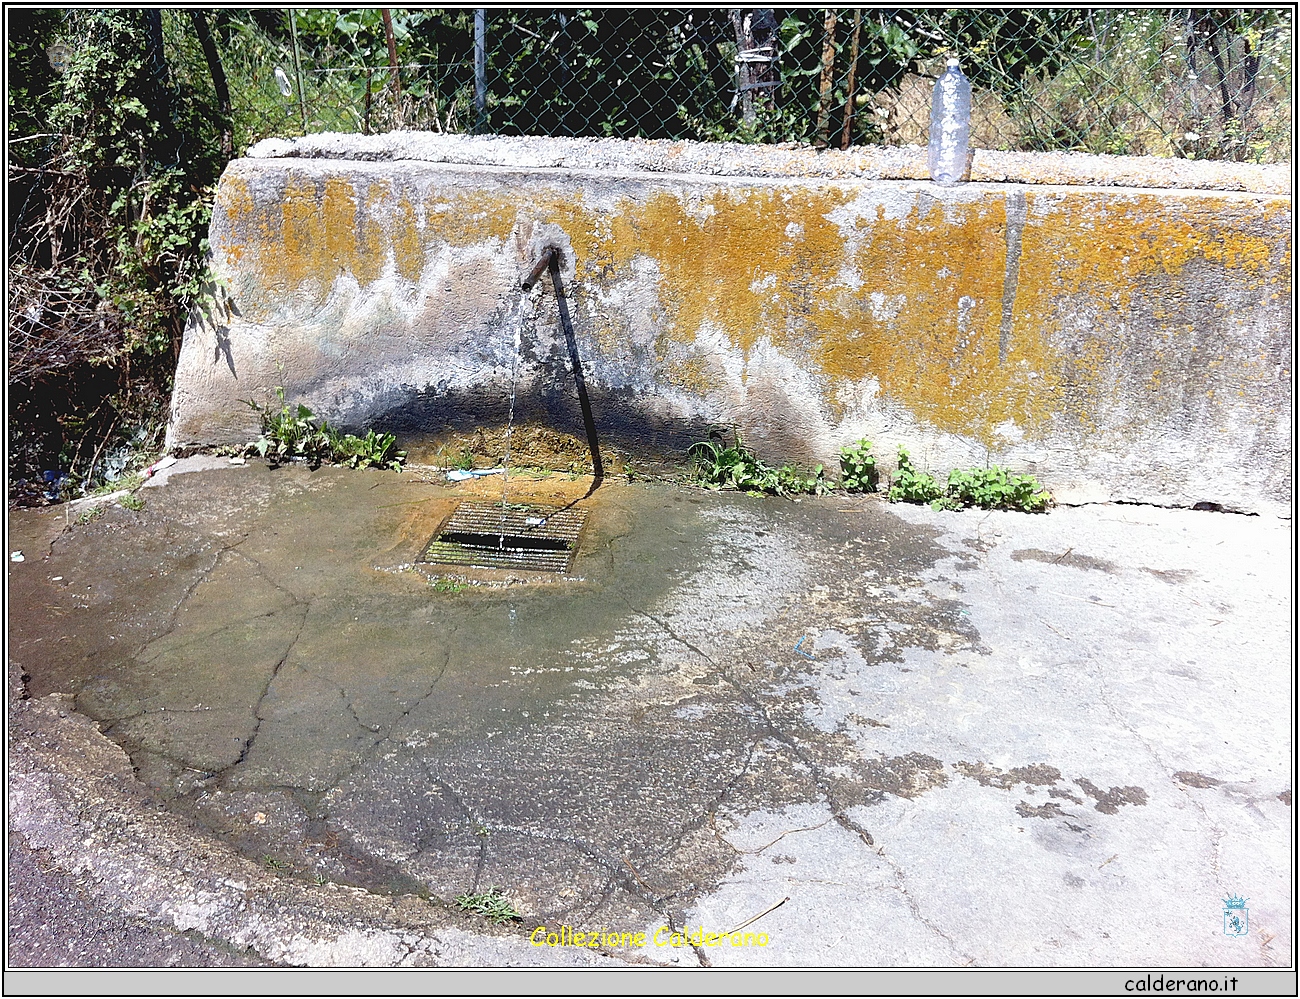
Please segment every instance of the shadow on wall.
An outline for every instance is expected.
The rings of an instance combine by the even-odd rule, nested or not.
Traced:
[[[706,438],[713,424],[706,420],[677,418],[653,411],[652,396],[631,390],[588,386],[602,453],[634,456],[638,466],[681,466],[692,443]],[[371,425],[399,436],[407,449],[420,450],[422,441],[433,443],[449,437],[459,438],[486,430],[486,437],[494,440],[503,434],[510,400],[500,386],[484,386],[481,390],[465,392],[411,391],[408,399],[377,416]],[[583,461],[589,460],[583,416],[570,375],[561,380],[540,380],[520,389],[515,402],[515,427],[546,427],[558,435],[572,439]],[[520,450],[521,438],[513,449],[520,464],[529,463],[527,450]],[[495,457],[489,452],[480,457]]]

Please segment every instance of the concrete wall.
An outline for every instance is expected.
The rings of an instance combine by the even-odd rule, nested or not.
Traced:
[[[172,445],[248,440],[256,417],[243,402],[276,385],[342,425],[437,431],[458,421],[502,422],[516,326],[522,326],[521,414],[579,428],[550,279],[526,297],[517,288],[531,249],[553,237],[564,246],[565,277],[601,438],[631,454],[681,447],[711,423],[732,423],[768,458],[832,461],[840,445],[866,435],[887,463],[899,442],[934,470],[991,460],[1033,471],[1066,501],[1121,499],[1283,512],[1291,500],[1291,212],[1286,171],[1181,163],[1040,157],[1049,185],[978,182],[945,190],[913,178],[922,154],[915,150],[846,154],[673,144],[392,136],[270,144],[229,166],[218,189],[211,234],[216,272],[226,281],[231,311],[195,316],[182,350],[173,404]],[[1017,174],[1032,175],[1035,157],[980,153],[972,176]],[[1173,189],[1100,186],[1107,177],[1158,182],[1165,167]],[[1199,190],[1194,183],[1260,190]]]

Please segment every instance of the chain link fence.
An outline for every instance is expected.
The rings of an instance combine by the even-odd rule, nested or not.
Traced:
[[[242,59],[271,100],[242,110],[247,139],[320,130],[376,132],[400,127],[450,132],[809,143],[820,146],[925,144],[932,86],[949,53],[958,56],[974,87],[973,139],[979,149],[1079,151],[1281,163],[1291,160],[1293,12],[1291,8],[1231,9],[661,9],[572,10],[341,11],[313,10],[259,12],[268,30],[227,58]]]

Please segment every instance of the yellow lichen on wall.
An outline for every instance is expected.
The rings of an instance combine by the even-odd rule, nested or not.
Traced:
[[[1260,275],[1269,270],[1274,248],[1266,238],[1246,231],[1240,220],[1241,202],[1199,197],[1194,207],[1185,203],[1172,212],[1168,195],[1140,194],[1101,199],[1072,197],[1043,199],[1050,205],[1050,221],[1031,226],[1035,253],[1058,259],[1058,287],[1053,294],[1089,293],[1100,307],[1126,313],[1131,308],[1133,296],[1144,287],[1143,278],[1159,274],[1177,275],[1194,258],[1219,263],[1229,269],[1244,269]],[[1040,201],[1030,194],[1031,213]]]
[[[631,273],[638,256],[652,260],[658,273],[660,378],[701,395],[709,392],[708,366],[683,362],[681,348],[690,348],[706,323],[745,357],[762,338],[789,357],[826,376],[824,403],[831,406],[836,382],[876,377],[883,393],[943,429],[989,438],[995,426],[1010,418],[1029,428],[1044,417],[1055,397],[1048,374],[1055,364],[1042,327],[1026,323],[1018,330],[1005,363],[998,358],[1005,265],[1005,207],[1001,200],[918,207],[902,219],[886,219],[883,211],[860,222],[854,251],[832,215],[850,200],[852,191],[832,187],[817,189],[758,188],[654,193],[643,202],[626,199],[607,218],[598,218],[573,196],[553,204],[534,200],[533,209],[569,233],[579,260],[579,279],[594,280]],[[883,314],[872,296],[899,304],[892,314]]]
[[[236,267],[248,265],[270,287],[300,291],[309,284],[322,299],[341,275],[351,275],[363,288],[380,277],[391,258],[397,274],[411,283],[419,282],[428,250],[435,245],[468,246],[490,239],[503,243],[511,231],[519,206],[513,199],[476,190],[450,192],[435,189],[426,195],[386,178],[354,174],[320,177],[312,172],[290,169],[285,172],[283,192],[278,204],[256,204],[244,177],[226,176],[219,187],[215,206],[228,220],[221,246],[227,260]],[[428,223],[419,225],[421,209]]]
[[[438,187],[429,190],[423,197],[426,222],[424,244],[435,243],[461,248],[493,239],[502,243],[510,236],[521,204],[519,199],[504,192],[495,193],[484,190],[458,190],[454,188]]]
[[[223,214],[232,222],[232,226],[245,229],[243,238],[227,239],[223,245],[224,255],[229,264],[236,267],[240,265],[247,249],[247,227],[254,225],[254,220],[265,213],[259,213],[246,180],[236,176],[226,176],[219,185],[214,200],[214,213]]]
[[[357,204],[355,256],[348,268],[362,286],[367,285],[382,275],[391,257],[396,256],[393,235],[398,218],[395,212],[396,200],[393,196],[392,184],[386,178],[371,178],[365,183],[364,198],[357,191]]]
[[[657,339],[655,380],[705,398],[723,389],[717,357],[697,339],[704,330],[746,360],[762,341],[814,376],[827,411],[835,414],[842,391],[875,378],[882,396],[942,430],[994,443],[1002,425],[1012,420],[1030,439],[1066,407],[1085,430],[1104,400],[1122,389],[1114,375],[1127,350],[1097,317],[1128,325],[1141,313],[1151,363],[1137,376],[1150,394],[1172,381],[1161,352],[1186,350],[1186,318],[1167,282],[1197,260],[1249,275],[1249,283],[1285,282],[1290,252],[1277,219],[1278,204],[1204,196],[1171,202],[1171,195],[1006,189],[941,200],[916,187],[889,186],[890,210],[871,208],[859,185],[646,185],[620,195],[573,180],[536,179],[466,188],[457,181],[370,177],[359,171],[329,176],[289,166],[280,205],[259,205],[243,177],[225,177],[216,203],[231,223],[223,249],[230,264],[255,270],[275,293],[313,286],[320,301],[344,273],[364,287],[382,275],[389,259],[402,280],[418,283],[427,260],[448,248],[514,254],[512,233],[521,217],[556,224],[570,238],[576,261],[578,315],[603,355],[623,358],[633,332]],[[1007,198],[1026,205],[1014,274],[1008,275]],[[1004,316],[1004,295],[1015,289],[1009,315]],[[475,280],[473,262],[460,282]]]
[[[943,205],[922,198],[904,218],[886,218],[883,211],[859,223],[863,234],[854,260],[864,283],[857,297],[857,328],[851,341],[831,340],[822,345],[823,366],[829,373],[855,379],[875,376],[885,397],[903,404],[940,429],[974,435],[989,442],[994,427],[1010,419],[1030,430],[1045,416],[1052,398],[1051,383],[1042,376],[1052,367],[1052,354],[1043,328],[1034,324],[1013,325],[1005,360],[1000,359],[1002,304],[1007,266],[1005,201],[999,197]]]
[[[1175,281],[1194,261],[1247,272],[1246,288],[1274,281],[1283,274],[1289,252],[1257,231],[1250,218],[1259,216],[1258,206],[1238,200],[1200,196],[1194,205],[1183,203],[1171,212],[1169,196],[1133,194],[1102,199],[1030,192],[1028,221],[1022,239],[1022,272],[1016,304],[1016,328],[1062,329],[1064,307],[1073,312],[1067,347],[1047,374],[1061,391],[1055,409],[1068,412],[1084,429],[1095,428],[1094,417],[1104,406],[1122,401],[1130,383],[1118,373],[1119,366],[1133,363],[1129,338],[1135,336],[1154,370],[1141,375],[1149,391],[1158,391],[1168,380],[1159,373],[1168,354],[1172,359],[1196,352],[1197,326],[1186,321],[1184,296],[1187,290]]]
[[[659,267],[665,336],[680,343],[691,343],[706,321],[745,353],[764,337],[779,349],[805,353],[808,337],[819,334],[820,291],[833,284],[844,260],[844,238],[827,215],[848,198],[840,189],[782,191],[775,189],[752,188],[685,195],[657,191],[642,204],[629,204],[611,219],[609,258],[615,271],[630,267],[636,256],[650,256]],[[820,315],[820,320],[842,326],[843,316]]]
[[[281,206],[280,246],[270,243],[260,246],[262,273],[271,282],[296,288],[309,281],[318,282],[318,293],[323,296],[338,276],[349,272],[364,284],[377,274],[374,262],[358,250],[358,199],[355,187],[348,179],[338,176],[327,177],[320,185],[313,177],[290,171],[287,176]]]
[[[421,275],[425,260],[425,250],[418,227],[416,211],[407,191],[403,193],[396,203],[391,229],[394,263],[398,274],[404,279],[411,282],[417,282]]]

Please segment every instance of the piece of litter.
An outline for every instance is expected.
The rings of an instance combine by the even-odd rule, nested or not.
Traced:
[[[543,526],[546,522],[546,518],[538,517],[528,517],[524,519],[527,526],[534,527]]]
[[[236,457],[231,457],[228,462],[232,465],[246,465],[246,459],[240,455]]]
[[[505,470],[502,468],[494,468],[490,469],[460,470],[447,471],[447,479],[450,481],[463,481],[472,478],[501,473]]]
[[[810,660],[814,660],[814,656],[800,648],[807,635],[801,637],[794,647],[794,651]]]
[[[171,466],[177,463],[178,459],[170,455],[162,458],[148,467],[144,473],[146,478],[153,476],[157,471]]]
[[[25,557],[21,551],[15,551],[11,553],[10,559],[14,562],[21,562],[25,561]]]
[[[52,581],[60,581],[64,578],[61,576],[54,576],[56,577],[52,577]]]

